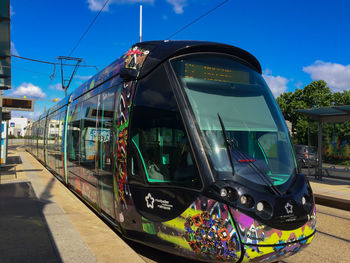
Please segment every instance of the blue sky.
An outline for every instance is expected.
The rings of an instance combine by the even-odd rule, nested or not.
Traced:
[[[350,2],[345,0],[322,1],[274,0],[230,0],[210,14],[172,38],[176,40],[202,40],[218,42],[234,45],[251,52],[261,62],[265,79],[276,97],[284,91],[291,91],[305,86],[313,80],[325,79],[332,91],[341,91],[350,89],[350,17],[347,13],[350,9]],[[165,39],[185,25],[224,1],[222,0],[111,0],[72,55],[83,59],[85,65],[96,65],[100,70],[122,55],[139,39],[139,5],[143,4],[143,41]],[[80,38],[103,5],[106,0],[11,0],[11,32],[12,54],[58,63],[57,56],[68,56]],[[50,78],[54,71],[53,66],[12,58],[12,88],[4,95],[20,97],[24,95],[41,99],[36,101],[35,113],[13,112],[14,117],[22,115],[35,117],[54,104],[51,100],[64,97],[64,93],[60,87],[61,79],[60,68],[56,66],[54,79]],[[68,91],[72,91],[97,72],[94,68],[79,68]],[[68,77],[70,68],[64,68]]]

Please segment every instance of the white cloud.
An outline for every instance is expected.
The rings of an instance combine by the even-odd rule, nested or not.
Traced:
[[[300,81],[299,81],[294,84],[299,90],[302,86],[304,84]]]
[[[19,54],[15,47],[14,43],[11,41],[11,54],[18,56],[19,56]]]
[[[350,90],[350,65],[345,65],[334,63],[329,62],[325,62],[318,60],[311,65],[306,67],[303,67],[303,71],[311,75],[311,80],[322,80],[326,81],[328,85],[333,92],[339,92],[345,90]]]
[[[103,10],[103,12],[107,12],[109,11],[109,7],[110,5],[115,3],[117,4],[121,4],[140,3],[146,3],[153,4],[154,2],[154,0],[110,0],[109,3],[108,2]],[[88,4],[89,4],[88,8],[92,11],[100,11],[106,1],[107,0],[87,0]]]
[[[22,96],[20,97],[26,96],[29,98],[46,98],[46,94],[37,86],[36,86],[31,83],[23,83],[11,93],[11,95],[16,96]]]
[[[182,14],[184,12],[183,8],[187,5],[187,0],[167,0],[167,2],[173,6],[173,9],[176,14]]]
[[[100,10],[103,6],[105,2],[105,0],[89,0],[87,1],[89,5],[88,8],[92,11],[100,11]],[[109,4],[108,2],[103,10],[105,12],[109,11],[109,6],[111,3],[110,1]]]
[[[10,4],[10,16],[12,17],[15,13],[12,6]]]
[[[272,74],[272,70],[267,68],[268,69],[263,70],[263,74],[267,75],[271,75]]]
[[[44,112],[35,110],[36,111],[31,112],[25,111],[12,111],[11,115],[15,118],[21,118],[21,117],[30,119],[35,120],[39,118],[39,116]],[[35,109],[35,105],[34,103],[34,107]]]
[[[287,91],[287,84],[289,81],[289,80],[283,77],[279,76],[275,76],[271,75],[272,71],[268,69],[264,71],[263,77],[267,83],[269,87],[275,98],[276,98],[283,93]]]
[[[50,84],[49,89],[54,90],[60,91],[64,91],[62,88],[62,84],[60,83],[56,83],[58,84],[51,85]]]

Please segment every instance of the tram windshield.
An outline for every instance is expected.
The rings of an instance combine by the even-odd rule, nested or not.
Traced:
[[[295,174],[296,164],[294,155],[286,126],[280,111],[270,91],[261,75],[230,56],[214,54],[198,54],[174,59],[171,63],[183,86],[195,119],[200,130],[201,139],[213,171],[216,180],[234,180],[242,178],[256,184],[262,185],[269,184],[277,186],[285,183]]]

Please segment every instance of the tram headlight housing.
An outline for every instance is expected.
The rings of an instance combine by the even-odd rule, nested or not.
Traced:
[[[240,203],[245,207],[248,208],[252,208],[254,205],[254,200],[251,196],[244,194],[245,195],[241,195],[240,199]]]
[[[228,196],[228,192],[227,188],[222,188],[220,191],[220,196],[224,198],[227,198]]]
[[[225,199],[228,199],[230,201],[236,201],[238,198],[238,194],[237,190],[234,189],[230,187],[225,187],[220,189],[220,196]]]
[[[268,219],[272,217],[273,213],[273,211],[272,207],[268,202],[264,201],[258,201],[255,207],[256,211],[256,214],[260,217],[264,219]]]
[[[264,204],[262,202],[258,202],[256,206],[257,211],[262,212],[264,209]]]

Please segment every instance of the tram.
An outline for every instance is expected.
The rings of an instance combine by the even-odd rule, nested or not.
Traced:
[[[316,231],[316,212],[312,190],[306,177],[299,172],[285,121],[270,91],[262,77],[261,65],[253,55],[237,47],[218,43],[194,41],[150,41],[136,44],[125,54],[92,78],[46,112],[35,122],[27,128],[26,149],[47,167],[66,185],[114,225],[125,237],[167,252],[207,262],[272,262],[293,255],[311,243]]]

